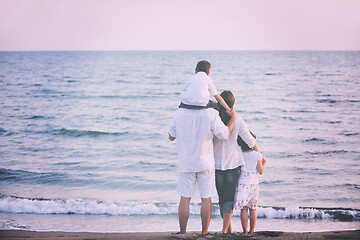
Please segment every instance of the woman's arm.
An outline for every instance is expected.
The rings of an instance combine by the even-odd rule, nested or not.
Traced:
[[[258,160],[257,165],[257,171],[260,175],[264,173],[266,166],[266,160],[264,157],[260,160]]]

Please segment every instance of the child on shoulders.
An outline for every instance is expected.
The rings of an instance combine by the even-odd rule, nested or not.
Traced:
[[[198,62],[195,70],[195,75],[192,76],[185,85],[182,92],[181,97],[181,101],[180,108],[195,109],[201,109],[210,107],[214,107],[214,103],[211,101],[209,101],[209,92],[216,99],[221,106],[223,106],[228,114],[232,111],[231,110],[222,97],[218,93],[216,88],[212,80],[209,76],[210,72],[210,68],[211,66],[209,62],[205,60],[201,60],[203,61]]]

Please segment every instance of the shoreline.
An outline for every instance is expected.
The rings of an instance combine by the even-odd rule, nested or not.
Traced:
[[[243,239],[264,240],[268,239],[279,240],[285,240],[292,239],[296,240],[315,239],[360,239],[360,229],[356,230],[342,231],[311,232],[297,233],[275,231],[260,231],[253,234],[234,233],[232,234],[222,234],[219,232],[210,232],[209,234],[203,235],[198,232],[190,232],[186,234],[178,234],[171,232],[153,232],[119,233],[102,233],[80,232],[40,232],[20,230],[0,230],[0,239],[9,239],[13,240],[30,239],[45,239],[50,240],[57,239],[72,239],[77,240],[84,239],[130,239],[141,240],[150,239],[154,240],[167,239],[173,240],[178,239]]]

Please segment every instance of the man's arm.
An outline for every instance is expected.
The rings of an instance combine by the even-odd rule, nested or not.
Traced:
[[[170,142],[171,141],[173,141],[177,138],[172,136],[171,136],[169,132],[168,134]]]
[[[176,114],[175,114],[170,123],[169,131],[168,132],[168,136],[170,141],[174,141],[176,138],[176,132],[175,121],[176,123],[175,118]]]

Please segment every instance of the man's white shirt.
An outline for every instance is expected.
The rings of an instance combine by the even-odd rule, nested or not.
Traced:
[[[179,108],[175,113],[173,118],[170,124],[169,133],[172,137],[176,137],[178,157],[178,172],[199,172],[214,169],[214,162],[213,139],[215,135],[219,139],[226,140],[229,136],[228,127],[224,125],[216,110],[210,108],[206,109],[198,110]]]

